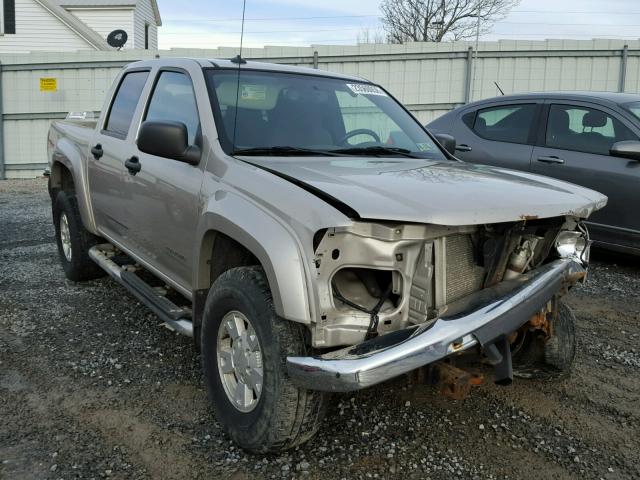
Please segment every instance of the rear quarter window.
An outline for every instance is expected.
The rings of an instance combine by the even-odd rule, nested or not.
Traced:
[[[477,111],[466,112],[462,117],[462,121],[468,128],[473,129],[473,125],[475,120],[476,112]]]

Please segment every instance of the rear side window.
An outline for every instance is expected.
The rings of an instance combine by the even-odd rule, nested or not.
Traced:
[[[503,142],[528,144],[529,135],[534,118],[536,109],[536,104],[516,104],[514,105],[506,105],[478,110],[473,127],[474,132],[481,137],[490,140]]]
[[[190,78],[186,74],[172,71],[161,72],[151,98],[146,115],[145,120],[160,121],[174,121],[183,123],[187,128],[189,144],[193,146],[199,126],[199,119],[194,92]]]
[[[114,97],[106,124],[105,129],[108,132],[120,137],[126,137],[137,105],[148,76],[149,72],[145,71],[139,72],[132,72],[125,75],[122,80]]]

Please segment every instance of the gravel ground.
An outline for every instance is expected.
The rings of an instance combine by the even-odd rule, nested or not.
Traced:
[[[303,478],[312,479],[401,478],[597,478],[640,478],[640,327],[640,260],[596,252],[589,283],[573,291],[567,299],[577,314],[580,346],[573,375],[564,381],[517,380],[508,388],[485,383],[464,401],[452,401],[438,395],[433,388],[403,378],[358,394],[338,396],[319,434],[306,445],[278,456],[253,456],[237,449],[219,428],[208,407],[198,358],[189,340],[161,327],[158,320],[109,278],[77,285],[66,280],[57,260],[45,180],[0,181],[0,478],[14,479],[123,478]]]

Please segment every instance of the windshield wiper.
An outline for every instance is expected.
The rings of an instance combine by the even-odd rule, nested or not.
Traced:
[[[309,149],[300,147],[286,146],[273,146],[269,147],[256,147],[233,150],[232,155],[262,155],[285,156],[300,156],[305,155],[309,156],[313,155],[330,156],[339,156],[330,151]]]
[[[421,158],[411,151],[407,149],[397,147],[377,146],[370,146],[368,147],[353,147],[331,150],[332,153],[355,155],[371,155],[375,156],[386,155],[398,155],[413,158]]]

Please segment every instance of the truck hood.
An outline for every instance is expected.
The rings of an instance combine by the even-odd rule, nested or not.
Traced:
[[[360,218],[454,226],[505,222],[526,219],[570,216],[586,218],[594,211],[606,205],[607,198],[596,191],[546,177],[517,171],[448,160],[436,160],[365,157],[251,157],[241,159],[281,176],[338,201],[354,210]]]

